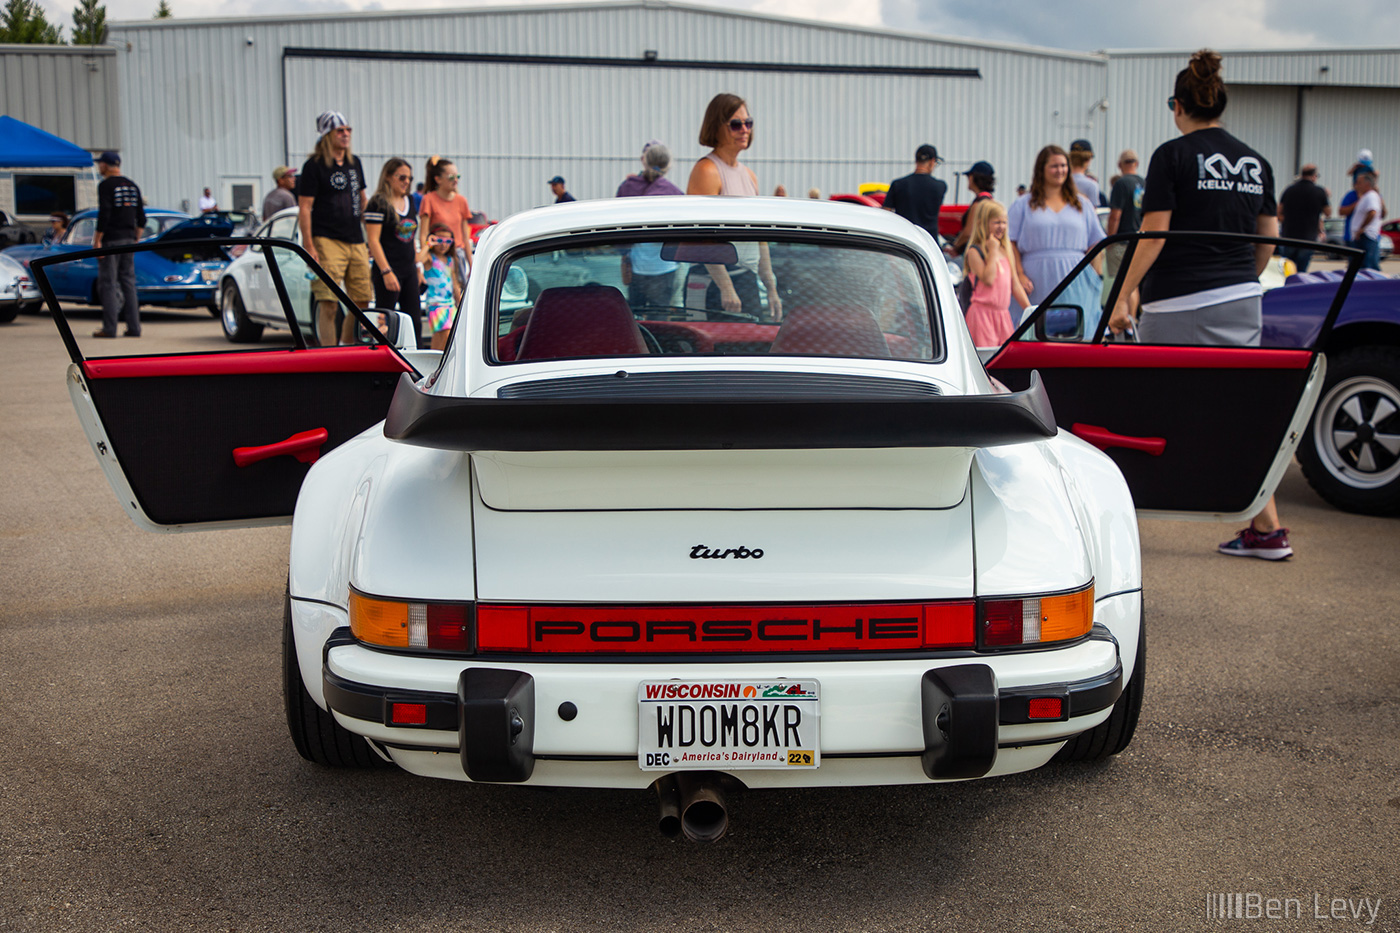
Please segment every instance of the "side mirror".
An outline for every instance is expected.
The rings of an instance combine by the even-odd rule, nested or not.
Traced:
[[[1037,319],[1034,328],[1037,339],[1044,341],[1077,342],[1083,339],[1084,312],[1082,308],[1076,305],[1052,305],[1041,309],[1044,313]]]
[[[373,308],[368,308],[364,313],[372,321],[379,321],[382,330],[390,345],[401,351],[419,349],[418,338],[413,317],[407,313]],[[365,329],[363,324],[356,323],[356,343],[371,344],[376,341]]]

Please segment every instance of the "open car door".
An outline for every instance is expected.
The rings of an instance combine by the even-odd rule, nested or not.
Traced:
[[[189,319],[190,337],[179,339],[183,352],[146,355],[140,341],[79,338],[55,297],[49,276],[51,265],[159,247],[159,242],[107,248],[34,260],[32,270],[69,352],[68,386],[76,411],[107,478],[130,517],[146,530],[171,531],[289,523],[302,481],[314,460],[383,419],[400,375],[418,371],[298,246],[284,241],[226,238],[214,241],[221,245],[262,244],[290,327],[282,346],[253,350],[209,351],[227,344],[205,314]],[[277,258],[295,255],[330,286],[345,312],[357,318],[366,343],[336,347],[310,347],[291,311]],[[95,357],[84,350],[119,350],[131,355]]]
[[[1326,362],[1320,351],[1359,268],[1361,255],[1357,250],[1231,234],[1174,232],[1108,236],[1035,308],[985,365],[990,374],[1014,391],[1026,388],[1033,370],[1041,374],[1059,427],[1104,450],[1120,466],[1140,510],[1153,517],[1235,520],[1255,516],[1275,490],[1307,425],[1322,386]],[[1114,243],[1128,243],[1120,268],[1128,269],[1136,243],[1146,238],[1201,237],[1307,247],[1316,250],[1314,262],[1336,260],[1348,262],[1343,281],[1325,286],[1285,286],[1279,269],[1267,270],[1261,281],[1268,286],[1315,289],[1313,326],[1271,326],[1269,293],[1264,294],[1264,325],[1261,346],[1167,346],[1105,340],[1108,319],[1120,282],[1103,291],[1092,265]],[[1294,295],[1290,313],[1298,314]]]

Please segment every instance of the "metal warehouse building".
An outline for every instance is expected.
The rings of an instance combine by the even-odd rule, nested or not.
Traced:
[[[457,161],[471,205],[496,218],[552,200],[545,180],[560,173],[578,198],[611,196],[649,138],[663,139],[676,157],[673,179],[683,186],[690,166],[705,151],[695,138],[706,102],[720,90],[744,95],[757,122],[754,146],[746,157],[766,193],[782,183],[790,193],[854,191],[860,182],[889,180],[910,170],[916,145],[932,141],[948,163],[938,173],[948,181],[979,158],[996,165],[1003,194],[1029,179],[1034,154],[1044,143],[1090,138],[1099,154],[1094,170],[1106,180],[1118,149],[1134,147],[1144,156],[1176,132],[1163,104],[1189,52],[1077,53],[804,21],[653,0],[610,3],[215,20],[163,20],[112,24],[124,165],[156,206],[192,205],[203,187],[213,188],[222,206],[259,203],[276,164],[300,165],[315,142],[314,116],[325,109],[343,110],[355,127],[355,148],[374,177],[387,156],[408,156],[420,177],[425,157],[438,152]],[[1400,49],[1223,53],[1232,96],[1228,126],[1270,158],[1282,183],[1302,160],[1320,163],[1326,183],[1337,189],[1358,147],[1374,149],[1383,181],[1400,171]]]

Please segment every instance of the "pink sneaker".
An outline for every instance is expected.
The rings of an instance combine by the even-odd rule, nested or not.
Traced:
[[[1287,528],[1280,528],[1270,534],[1262,534],[1254,530],[1252,526],[1241,530],[1233,540],[1222,543],[1218,548],[1220,553],[1235,556],[1255,557],[1267,560],[1283,560],[1293,556],[1293,550],[1289,544]]]

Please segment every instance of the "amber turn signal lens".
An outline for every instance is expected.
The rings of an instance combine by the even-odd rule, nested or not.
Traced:
[[[1040,642],[1072,640],[1088,634],[1093,625],[1094,589],[1091,585],[1085,590],[1063,595],[1042,597],[1040,601],[1041,620],[1040,629]]]
[[[355,638],[365,643],[390,647],[409,648],[409,603],[403,602],[374,599],[352,591],[349,598],[349,611],[351,631]]]

